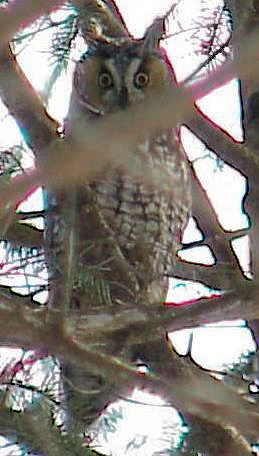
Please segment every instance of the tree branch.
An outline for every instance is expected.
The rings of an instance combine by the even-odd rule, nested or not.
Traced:
[[[29,0],[13,0],[15,1],[9,2],[8,6],[4,9],[1,8],[0,17],[1,41],[2,44],[12,39],[15,32],[17,32],[21,29],[28,26],[40,16],[58,8],[66,2],[63,0],[35,0],[32,2]]]

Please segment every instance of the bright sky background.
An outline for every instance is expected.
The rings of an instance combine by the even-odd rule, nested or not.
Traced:
[[[184,146],[191,160],[195,160],[195,166],[201,182],[212,200],[220,222],[225,229],[234,230],[247,226],[247,219],[241,209],[241,200],[245,190],[245,180],[240,174],[226,166],[222,170],[216,169],[213,157],[201,142],[187,131],[182,134]],[[250,332],[244,327],[242,322],[228,322],[226,327],[211,327],[179,331],[172,335],[172,340],[179,353],[185,354],[188,347],[190,333],[193,333],[192,355],[196,362],[206,368],[217,369],[237,359],[243,353],[256,348]],[[226,87],[218,89],[217,93],[210,95],[199,101],[199,107],[238,140],[242,140],[237,83],[234,81]],[[139,406],[137,412],[135,404],[122,412],[127,417],[133,414],[135,428],[130,424],[132,439],[137,437],[141,445],[147,432],[153,431],[152,452],[165,448],[166,443],[158,443],[154,435],[160,432],[166,434],[163,430],[168,423],[179,419],[170,408]],[[34,87],[43,95],[44,86],[52,68],[48,49],[49,32],[42,33],[20,52],[19,61]],[[141,37],[156,15],[164,14],[171,6],[172,0],[155,1],[147,0],[116,0],[130,31],[135,37]],[[191,61],[186,57],[184,61],[181,56],[188,43],[181,34],[164,43],[168,53],[173,58],[178,78],[183,79],[195,69],[198,64],[197,60]],[[49,105],[50,113],[60,120],[65,116],[68,105],[71,83],[71,74],[62,76],[55,86]],[[20,142],[20,136],[17,126],[4,107],[0,107],[0,128],[1,148]],[[209,292],[202,285],[184,284],[172,278],[167,300],[181,300],[183,296],[192,298]],[[107,455],[111,450],[113,456],[122,456],[123,444],[116,439],[123,436],[125,427],[119,429],[117,434],[112,433],[106,444]],[[197,247],[194,252],[185,255],[201,259],[209,265],[213,260],[208,247]],[[197,3],[183,0],[182,4],[185,9],[186,22],[185,27],[189,28],[193,15],[192,7],[197,12]],[[138,456],[140,452],[133,449],[128,434],[124,436],[124,453]],[[245,266],[248,261],[247,247],[247,237],[235,242],[244,250],[242,260]],[[141,456],[151,456],[150,437],[141,450]],[[150,401],[154,404],[158,399],[153,397],[147,398],[136,392],[134,398],[140,401]],[[189,232],[192,239],[200,234],[190,221]],[[33,201],[37,206],[41,200],[37,194],[27,203],[28,209]],[[84,48],[82,41],[80,51],[75,50],[74,59],[78,57]],[[0,452],[0,456],[11,454],[9,448],[8,453]],[[104,445],[104,437],[97,442]],[[27,165],[31,165],[31,159],[27,159]],[[207,1],[216,5],[216,0]],[[0,361],[4,351],[0,351]],[[53,17],[58,18],[58,13]],[[47,280],[45,275],[42,280]]]

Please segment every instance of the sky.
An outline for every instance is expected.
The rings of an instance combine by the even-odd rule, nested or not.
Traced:
[[[213,156],[197,138],[183,128],[182,133],[182,142],[190,160],[194,161],[199,179],[212,201],[221,224],[224,228],[233,231],[247,226],[248,221],[242,210],[241,203],[246,187],[245,179],[238,173],[225,165],[222,169],[215,167]],[[158,421],[159,398],[146,396],[143,392],[135,392],[134,400],[145,402],[151,401],[154,406],[139,405],[136,413],[136,404],[123,409],[122,413],[129,421],[132,414],[134,415],[130,425],[131,435],[124,435],[124,427],[118,426],[118,432],[97,438],[96,441],[107,453],[112,452],[112,456],[121,456],[122,447],[125,455],[138,455],[141,446],[141,456],[150,456],[150,442],[154,451],[162,451],[168,443],[156,437],[163,435],[166,441],[165,428],[169,426],[169,434],[173,430],[169,424],[175,421],[180,430],[181,421],[174,411],[165,407],[161,407]],[[240,355],[256,348],[251,334],[242,321],[194,329],[178,331],[171,335],[171,339],[177,351],[185,355],[189,345],[190,333],[193,337],[192,348],[192,357],[201,366],[210,369],[220,369],[227,364],[237,360]],[[237,81],[233,81],[226,87],[220,88],[212,94],[199,101],[199,106],[208,116],[225,129],[237,140],[242,141],[238,87]],[[49,39],[49,32],[43,32],[30,42],[29,46],[19,50],[19,62],[30,81],[43,97],[45,84],[51,70],[48,47]],[[117,0],[117,4],[131,33],[136,37],[141,37],[147,27],[157,15],[165,13],[171,6],[172,0],[157,1],[145,0]],[[182,80],[198,66],[198,60],[194,54],[191,60],[187,35],[178,33],[170,39],[166,40],[164,45],[175,66],[178,79]],[[68,107],[73,65],[71,61],[70,72],[62,76],[55,86],[49,104],[49,113],[60,120],[65,117]],[[200,285],[195,285],[171,279],[168,295],[168,301],[185,299],[208,294],[209,290]],[[5,107],[0,108],[0,126],[1,148],[7,147],[20,141],[19,131],[14,121],[7,113]],[[182,254],[185,259],[196,260],[211,264],[213,260],[209,247],[198,247],[191,252]],[[185,22],[183,26],[186,30],[192,26],[193,14],[197,14],[197,2],[190,2],[183,0],[180,7],[184,11]],[[237,249],[243,252],[240,260],[246,269],[248,261],[248,239],[245,237],[236,241]],[[185,234],[186,240],[201,236],[192,218]],[[22,206],[30,208],[42,204],[40,191]],[[79,38],[72,58],[77,59],[85,47]],[[26,166],[31,166],[31,157],[28,151],[26,162]],[[151,432],[154,440],[144,437]],[[207,0],[211,5],[219,2],[215,0]],[[56,13],[52,18],[57,19],[60,13]],[[0,356],[4,357],[3,349],[0,349]],[[41,280],[46,280],[46,270]],[[121,410],[122,402],[116,405]],[[0,452],[0,456],[11,455]]]

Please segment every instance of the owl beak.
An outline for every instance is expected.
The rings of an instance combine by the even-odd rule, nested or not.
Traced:
[[[125,109],[127,107],[128,103],[128,89],[124,86],[122,86],[119,90],[117,96],[118,97],[117,100],[118,105],[121,109]]]

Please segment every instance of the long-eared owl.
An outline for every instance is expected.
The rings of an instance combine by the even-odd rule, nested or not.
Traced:
[[[76,260],[71,297],[71,308],[79,309],[85,314],[98,311],[103,304],[110,302],[113,307],[132,309],[139,304],[143,306],[156,305],[164,301],[166,292],[164,278],[172,272],[176,251],[179,247],[181,230],[187,220],[190,210],[191,196],[188,166],[180,149],[176,146],[175,134],[171,128],[155,134],[148,134],[130,153],[136,158],[139,169],[128,164],[123,167],[111,164],[93,180],[76,188],[76,210],[74,214]],[[89,125],[115,112],[126,110],[131,104],[143,101],[172,83],[171,70],[159,48],[160,36],[148,29],[143,39],[135,40],[128,36],[116,39],[91,40],[87,51],[76,65],[70,104],[65,133],[68,137],[78,123],[85,125],[84,135]],[[81,400],[85,405],[84,423],[89,424],[97,414],[118,392],[114,379],[104,378],[67,365],[63,372],[73,383],[96,392]],[[101,350],[109,355],[124,356],[123,345],[126,339],[118,332],[100,343]]]
[[[96,269],[108,287],[110,296],[113,303],[158,302],[165,298],[165,289],[163,276],[171,272],[176,251],[179,246],[181,229],[186,221],[190,208],[190,191],[187,165],[181,151],[176,147],[174,131],[170,129],[155,135],[148,135],[132,152],[141,168],[141,173],[130,167],[121,169],[112,166],[99,174],[97,179],[87,184],[78,191],[78,215],[80,219],[78,236],[79,270],[83,272],[87,267]],[[126,110],[132,103],[140,102],[170,84],[172,77],[169,66],[159,48],[159,40],[147,34],[142,40],[127,39],[119,44],[97,42],[84,54],[76,66],[67,125],[68,134],[78,120],[85,120],[86,131],[89,124],[120,110]],[[80,306],[80,289],[85,298],[88,292],[78,283],[77,292],[73,293],[76,304]]]

